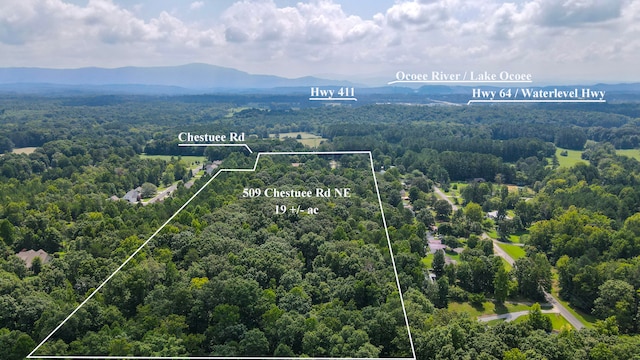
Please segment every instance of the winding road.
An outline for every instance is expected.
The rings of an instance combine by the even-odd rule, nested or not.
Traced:
[[[583,323],[574,316],[564,305],[560,303],[558,299],[551,294],[545,291],[544,294],[546,299],[553,307],[553,309],[544,311],[551,313],[555,312],[560,314],[576,329],[581,329],[584,327]],[[513,258],[498,246],[498,241],[490,237],[484,232],[481,235],[483,239],[491,238],[493,243],[494,253],[507,261],[512,267],[515,262]],[[435,186],[433,186],[434,192],[438,197],[450,203],[455,212],[458,208],[445,194],[442,190]],[[509,314],[500,314],[504,316]],[[490,320],[481,320],[485,322]],[[521,312],[511,313],[516,314]],[[522,315],[517,315],[516,318]]]

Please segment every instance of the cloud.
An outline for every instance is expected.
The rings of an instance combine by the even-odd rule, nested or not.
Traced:
[[[189,7],[190,10],[196,10],[202,8],[204,6],[204,2],[202,1],[194,1],[196,2],[192,2]]]
[[[537,23],[544,26],[559,27],[570,27],[594,23],[599,23],[621,17],[623,5],[626,2],[622,0],[565,0],[561,1],[555,0],[537,0],[532,3],[537,5],[538,11],[534,18]]]
[[[396,4],[386,11],[386,21],[392,27],[398,29],[404,29],[413,27],[423,30],[428,30],[435,29],[445,24],[451,17],[449,8],[445,2],[435,1],[409,1]]]
[[[406,70],[445,70],[460,71],[512,67],[562,73],[597,64],[603,73],[631,69],[640,57],[640,0],[514,0],[509,2],[464,0],[398,0],[368,19],[347,12],[338,2],[347,0],[303,0],[291,6],[278,6],[274,0],[238,0],[218,14],[203,1],[191,1],[183,11],[166,9],[141,17],[140,8],[123,6],[113,0],[89,0],[85,5],[76,5],[68,0],[1,0],[0,9],[0,66],[113,66],[205,62],[257,72],[296,76],[325,72],[357,73]],[[197,21],[190,18],[192,10],[200,11]]]
[[[362,39],[379,31],[379,27],[372,20],[364,20],[357,16],[347,16],[338,4],[328,1],[317,1],[309,3],[299,3],[294,7],[286,7],[280,8],[272,1],[243,1],[233,4],[222,16],[224,24],[237,38],[239,30],[243,32],[242,39],[246,41],[261,42],[285,41],[298,44],[339,44]]]

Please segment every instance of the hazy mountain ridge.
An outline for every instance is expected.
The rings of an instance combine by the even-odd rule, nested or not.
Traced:
[[[526,84],[504,86],[489,84],[467,85],[449,84],[431,84],[418,87],[413,84],[398,84],[391,86],[385,84],[365,85],[344,80],[337,80],[308,76],[292,79],[271,75],[251,74],[235,69],[199,63],[177,66],[101,68],[91,67],[72,69],[60,69],[24,67],[0,68],[0,91],[6,93],[63,93],[76,92],[150,94],[165,94],[172,95],[208,93],[260,93],[297,94],[309,92],[309,88],[318,86],[347,87],[356,87],[356,94],[413,94],[438,95],[469,94],[472,88],[481,88],[485,90],[497,90],[507,87],[512,87],[572,89],[578,87],[587,87],[609,92],[630,93],[640,93],[640,83],[573,85],[563,85],[557,86]]]
[[[125,67],[109,69],[92,67],[73,69],[24,68],[0,68],[0,84],[46,84],[69,85],[110,85],[137,85],[181,87],[188,89],[235,89],[310,86],[334,85],[339,82],[348,85],[355,85],[344,81],[322,79],[309,76],[291,79],[270,75],[251,74],[234,69],[204,64],[189,64],[178,66],[148,67]]]

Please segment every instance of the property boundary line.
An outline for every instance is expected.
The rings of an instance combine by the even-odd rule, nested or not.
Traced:
[[[25,357],[29,359],[102,359],[106,360],[113,359],[122,359],[131,360],[135,359],[154,360],[167,360],[171,359],[186,360],[196,359],[209,360],[229,360],[233,359],[254,360],[299,360],[304,358],[298,357],[275,357],[271,356],[257,357],[238,356],[230,357],[195,356],[191,357],[156,357],[134,356],[101,356],[45,355],[33,355],[37,350],[45,343],[100,290],[125,266],[167,225],[222,172],[255,172],[261,156],[282,155],[346,155],[363,154],[368,155],[384,228],[393,268],[410,345],[412,358],[347,358],[325,357],[312,357],[303,359],[320,360],[399,360],[417,359],[403,296],[396,265],[380,194],[371,151],[339,151],[327,152],[311,151],[309,152],[258,152],[253,167],[248,169],[220,169],[140,246],[79,305],[49,334]]]

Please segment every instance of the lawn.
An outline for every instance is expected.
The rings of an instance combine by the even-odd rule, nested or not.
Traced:
[[[616,154],[620,155],[624,155],[629,157],[634,158],[639,161],[640,161],[640,149],[624,149],[620,150],[616,150]]]
[[[502,261],[502,262],[504,265],[505,270],[507,271],[511,271],[512,269],[512,267],[504,258],[500,257]]]
[[[493,302],[489,301],[484,301],[481,306],[476,306],[466,303],[450,302],[448,306],[448,310],[453,311],[466,313],[473,317],[485,315],[501,314],[520,311],[528,311],[531,307],[528,305],[510,302],[506,302],[502,305],[497,305]]]
[[[21,148],[14,148],[12,151],[12,153],[19,154],[27,154],[27,155],[32,153],[38,148],[34,147],[25,147]]]
[[[139,156],[143,159],[160,159],[168,162],[173,158],[179,158],[184,163],[188,165],[192,165],[197,162],[201,163],[205,163],[207,160],[207,158],[203,156],[183,156],[159,155],[150,155],[142,154]]]
[[[558,159],[560,167],[570,167],[580,161],[585,162],[587,161],[581,159],[582,151],[572,150],[557,148],[556,151],[556,155]],[[567,151],[567,156],[562,156],[559,154],[563,151]]]
[[[519,244],[522,243],[521,238],[522,235],[529,234],[529,232],[527,231],[523,231],[515,234],[511,234],[509,237],[509,241],[510,241],[513,243]]]
[[[573,326],[560,314],[546,314],[551,318],[552,324],[553,331],[554,330],[559,331],[563,329],[564,328],[571,328],[572,330]]]
[[[230,118],[234,116],[235,114],[247,109],[249,109],[249,107],[235,107],[237,108],[232,108],[228,110],[228,112],[225,116],[225,118]]]
[[[424,258],[423,257],[421,261],[426,268],[429,269],[433,266],[432,265],[434,254],[430,253],[425,257]]]
[[[526,254],[524,249],[520,246],[502,243],[499,243],[498,246],[503,250],[512,258],[516,260],[520,258],[525,257]]]
[[[290,132],[288,133],[282,133],[278,134],[279,139],[290,138],[296,139],[296,140],[304,145],[311,147],[318,147],[321,142],[329,140],[320,136],[305,132]],[[276,137],[276,134],[269,134],[269,137],[272,138]]]
[[[454,182],[450,184],[449,191],[445,193],[449,199],[455,203],[455,204],[460,205],[464,202],[464,200],[461,195],[461,191],[469,184],[462,182]],[[456,185],[455,188],[454,190],[454,185]],[[456,198],[457,200],[459,202],[456,202]]]
[[[453,260],[457,261],[455,262],[460,262],[460,255],[457,253],[453,251],[451,251],[445,250],[445,252],[446,256]]]
[[[468,186],[468,184],[463,182],[454,182],[450,183],[450,185],[449,190],[446,195],[458,197],[461,196],[461,192],[464,187]],[[455,189],[454,187],[455,184]]]
[[[553,331],[560,331],[564,328],[569,328],[573,329],[573,327],[561,314],[553,313],[548,314],[543,314],[551,319],[552,327]],[[524,315],[526,316],[521,316],[512,321],[518,323],[526,321],[528,315]]]

